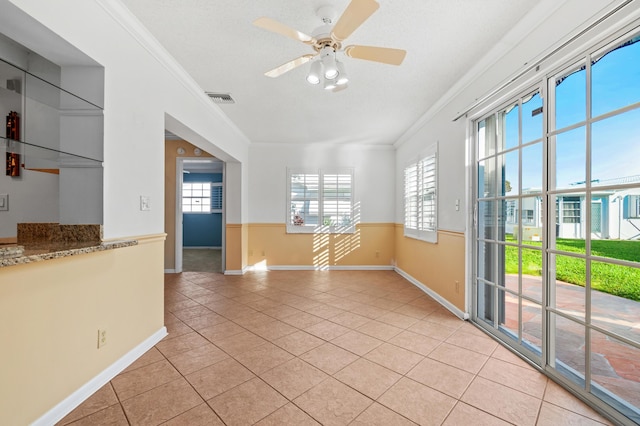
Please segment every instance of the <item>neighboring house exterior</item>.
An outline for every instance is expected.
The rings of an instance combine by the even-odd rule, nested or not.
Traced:
[[[590,217],[591,227],[587,225],[587,213],[588,203],[586,194],[580,192],[556,196],[555,208],[556,238],[584,239],[586,233],[589,228],[593,238],[603,239],[640,240],[640,189],[633,188],[620,191],[605,190],[592,193],[591,198]],[[518,218],[522,218],[522,237],[527,240],[540,240],[543,220],[542,198],[539,189],[527,189],[522,192],[537,194],[536,196],[523,198],[522,207],[518,209],[517,200],[505,200],[506,224],[506,232],[516,237],[518,233]],[[631,177],[639,180],[640,177]]]

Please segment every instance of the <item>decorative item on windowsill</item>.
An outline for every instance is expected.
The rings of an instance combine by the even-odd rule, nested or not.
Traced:
[[[13,177],[20,177],[20,154],[8,152],[6,154],[6,175]]]
[[[300,215],[296,214],[293,221],[294,226],[303,226],[304,224],[304,220]]]
[[[6,138],[14,140],[20,140],[20,118],[17,112],[11,111],[6,118]]]

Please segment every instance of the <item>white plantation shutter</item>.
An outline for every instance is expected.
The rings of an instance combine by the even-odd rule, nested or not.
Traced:
[[[404,235],[432,242],[437,241],[437,144],[424,152],[418,160],[407,165],[404,170],[404,198],[405,208]]]
[[[323,226],[349,226],[351,223],[351,215],[352,205],[351,200],[352,174],[323,174]]]
[[[211,212],[222,212],[223,204],[223,190],[222,183],[213,183],[211,187]]]
[[[418,228],[418,183],[418,164],[414,163],[406,167],[404,175],[405,199],[405,228],[417,230]]]
[[[421,166],[421,194],[422,198],[419,230],[426,231],[436,231],[436,158],[435,154],[425,158],[420,162]]]

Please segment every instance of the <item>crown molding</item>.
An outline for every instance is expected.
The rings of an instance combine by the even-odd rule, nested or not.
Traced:
[[[466,90],[492,66],[515,48],[519,43],[532,34],[535,29],[548,17],[554,13],[569,0],[542,0],[500,39],[498,43],[492,48],[440,98],[412,125],[404,132],[394,144],[397,149],[410,139],[437,114]]]
[[[162,66],[172,75],[196,98],[203,104],[203,106],[221,118],[247,145],[252,144],[250,140],[229,118],[206,94],[193,78],[134,15],[120,0],[95,0],[112,18],[136,40],[138,44],[142,47]]]

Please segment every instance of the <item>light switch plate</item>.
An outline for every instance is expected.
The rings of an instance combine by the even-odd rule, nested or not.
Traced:
[[[8,211],[8,194],[0,194],[0,211]]]
[[[149,211],[150,209],[150,197],[148,196],[140,196],[140,210],[143,211]]]

